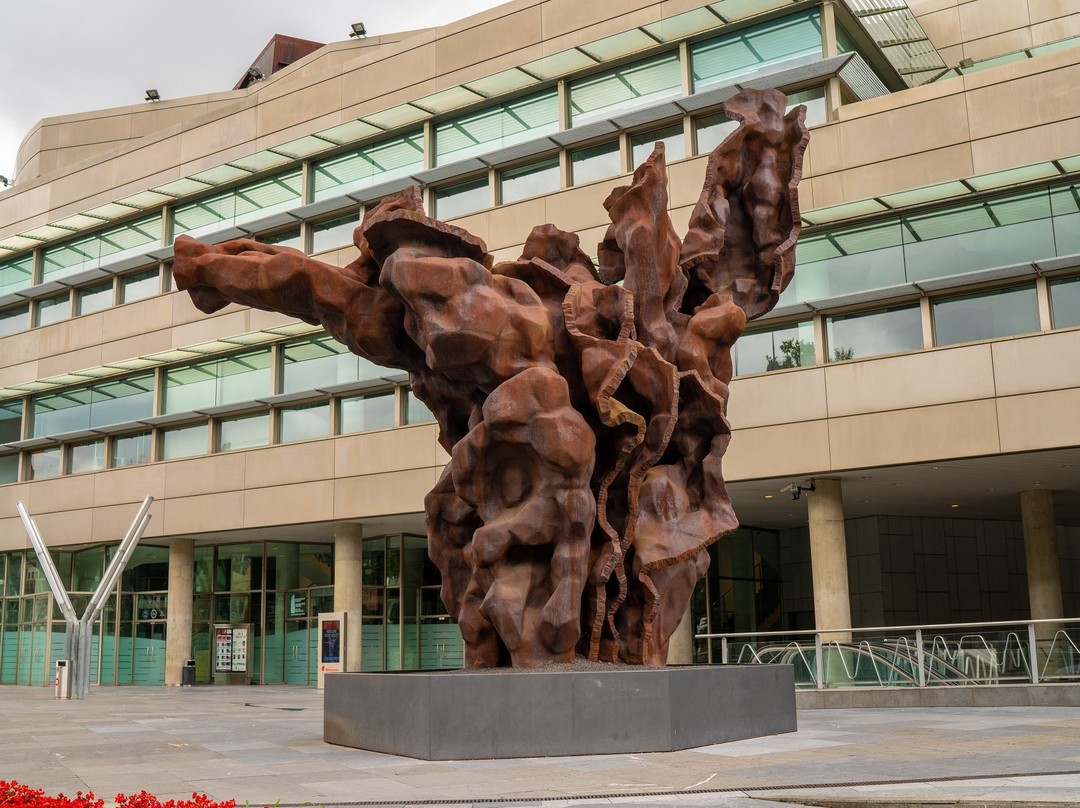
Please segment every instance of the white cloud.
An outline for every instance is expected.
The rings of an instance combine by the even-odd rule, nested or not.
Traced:
[[[166,98],[229,90],[275,33],[325,42],[345,40],[353,22],[364,21],[370,35],[442,25],[498,5],[501,0],[396,0],[390,3],[363,4],[350,0],[321,0],[312,4],[287,0],[185,0],[1,0],[0,5],[0,30],[5,32],[0,57],[0,175],[12,176],[16,152],[23,137],[43,118],[143,102],[144,90],[155,87]]]

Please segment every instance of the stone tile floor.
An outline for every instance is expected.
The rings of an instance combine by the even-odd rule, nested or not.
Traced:
[[[612,804],[643,806],[718,806],[768,808],[778,799],[955,802],[1080,803],[1080,708],[1034,707],[813,710],[799,712],[799,732],[669,753],[430,762],[333,746],[322,742],[322,696],[320,691],[294,687],[94,688],[84,700],[54,701],[51,688],[0,687],[0,776],[54,793],[91,790],[104,798],[145,789],[164,799],[199,792],[249,805],[401,804],[411,802],[486,806],[508,801],[526,808],[564,808]]]

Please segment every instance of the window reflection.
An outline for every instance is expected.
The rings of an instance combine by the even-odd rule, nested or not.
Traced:
[[[486,176],[472,181],[436,190],[435,195],[436,216],[441,219],[448,219],[469,214],[489,207],[490,202],[488,178]]]
[[[829,351],[828,361],[839,361],[919,349],[923,348],[921,313],[918,305],[825,318]]]
[[[226,451],[253,448],[267,445],[269,441],[269,414],[264,412],[235,418],[222,419],[219,423],[219,442],[218,447],[220,451]]]
[[[936,344],[941,346],[1039,331],[1039,321],[1035,287],[1031,285],[1022,287],[938,300],[933,303]]]
[[[531,197],[537,196],[558,190],[560,186],[559,160],[555,158],[543,162],[506,170],[500,172],[501,192],[501,202],[507,204]]]
[[[151,460],[151,432],[146,432],[133,435],[125,435],[114,439],[111,466],[116,468],[147,463]]]
[[[613,141],[577,151],[571,153],[572,184],[579,185],[615,176],[621,173],[620,156],[620,150],[618,141]]]
[[[1065,328],[1080,325],[1080,278],[1063,279],[1050,282],[1050,289],[1053,313],[1054,328]]]
[[[743,334],[732,349],[733,375],[741,375],[813,365],[816,360],[812,322],[802,322],[761,331],[750,331]]]
[[[383,393],[342,399],[340,403],[340,428],[342,433],[347,433],[394,427],[394,415],[395,395],[393,391]]]
[[[665,161],[668,163],[686,157],[685,140],[683,126],[681,122],[631,136],[632,160],[635,167],[640,165],[649,157],[658,141],[663,141],[665,149]]]
[[[190,426],[166,430],[162,431],[162,460],[169,460],[205,454],[208,447],[208,425],[204,423]]]
[[[330,418],[330,408],[329,403],[325,401],[301,406],[282,409],[280,413],[280,442],[284,443],[303,440],[325,437],[329,436]]]

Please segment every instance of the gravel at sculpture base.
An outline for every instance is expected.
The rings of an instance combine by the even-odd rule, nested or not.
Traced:
[[[519,260],[495,264],[480,238],[426,216],[415,186],[370,208],[353,237],[361,255],[344,269],[321,263],[294,249],[243,239],[210,246],[181,235],[175,243],[174,281],[206,313],[235,302],[319,324],[350,350],[378,364],[408,371],[414,395],[433,411],[451,461],[425,503],[430,556],[442,574],[442,600],[463,631],[467,667],[530,667],[586,659],[663,666],[671,637],[709,563],[707,547],[737,527],[720,464],[731,436],[726,416],[732,347],[750,320],[770,311],[794,274],[794,246],[801,227],[797,191],[808,135],[801,106],[785,114],[786,98],[776,90],[744,90],[724,106],[741,125],[709,156],[703,189],[684,238],[677,237],[667,211],[667,176],[662,142],[634,173],[631,185],[614,189],[604,203],[611,222],[593,263],[574,234],[543,224],[529,234]]]

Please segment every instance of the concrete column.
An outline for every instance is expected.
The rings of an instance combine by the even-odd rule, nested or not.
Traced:
[[[669,638],[668,655],[667,663],[675,665],[689,664],[693,662],[693,649],[694,645],[693,632],[693,623],[690,604],[688,604],[687,609],[675,631]]]
[[[1031,619],[1055,619],[1064,617],[1060,569],[1052,494],[1051,490],[1033,490],[1020,492],[1023,530]],[[1040,637],[1053,637],[1054,625],[1037,627],[1036,633]]]
[[[361,671],[361,646],[362,526],[354,523],[344,523],[334,526],[334,611],[346,613],[346,671]]]
[[[194,591],[194,540],[187,538],[175,538],[170,541],[169,554],[165,681],[166,685],[181,685],[183,664],[191,657],[192,643],[192,622]]]
[[[804,493],[808,504],[810,543],[815,613],[815,623],[818,628],[851,628],[851,616],[845,528],[841,481],[834,479],[814,479],[815,491]],[[850,634],[837,632],[822,638],[828,641],[850,642]]]

